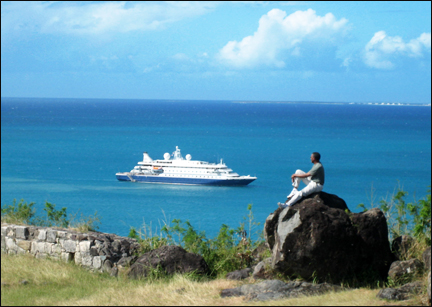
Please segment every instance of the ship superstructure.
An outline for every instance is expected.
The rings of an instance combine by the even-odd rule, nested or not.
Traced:
[[[247,176],[241,176],[226,166],[222,159],[218,164],[203,161],[193,160],[189,153],[184,159],[177,145],[172,155],[165,153],[163,160],[154,160],[149,156],[147,152],[143,152],[143,160],[129,172],[116,173],[117,179],[121,181],[128,181],[152,183],[177,184],[200,185],[246,185],[257,179],[257,177]]]

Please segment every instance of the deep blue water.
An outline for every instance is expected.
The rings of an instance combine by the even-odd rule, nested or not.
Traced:
[[[391,195],[398,184],[409,192],[408,201],[424,197],[431,181],[431,107],[330,104],[314,104],[236,103],[224,101],[192,101],[1,98],[1,204],[11,204],[14,198],[37,203],[39,214],[45,201],[67,208],[69,213],[81,212],[87,216],[97,211],[101,219],[100,231],[127,235],[130,226],[139,227],[145,222],[157,232],[164,222],[174,219],[189,220],[196,229],[205,231],[209,236],[214,236],[223,223],[235,229],[247,214],[247,205],[251,202],[256,221],[263,225],[268,214],[275,210],[277,201],[284,201],[290,190],[290,175],[298,168],[308,171],[312,166],[309,159],[311,152],[319,150],[326,173],[325,191],[339,196],[345,200],[352,211],[358,211],[358,203],[371,204],[371,189],[374,189],[374,204]],[[162,158],[165,152],[172,153],[178,145],[184,156],[189,153],[193,159],[216,162],[223,158],[227,165],[240,174],[258,176],[257,180],[246,187],[222,187],[157,185],[116,181],[115,172],[130,171],[142,157],[142,152],[147,151],[153,159]]]

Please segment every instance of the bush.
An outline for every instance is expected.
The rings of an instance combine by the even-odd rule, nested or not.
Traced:
[[[1,223],[24,224],[30,224],[34,217],[36,211],[33,207],[35,203],[34,202],[27,204],[22,198],[17,205],[15,198],[12,205],[5,205],[1,207]]]
[[[391,241],[396,238],[402,235],[408,235],[416,238],[419,243],[423,243],[429,247],[431,244],[431,190],[429,185],[428,194],[425,199],[423,199],[409,203],[406,202],[405,198],[409,193],[398,187],[389,201],[386,199],[382,199],[379,203],[379,207],[386,216],[390,239]],[[364,204],[360,204],[359,207],[366,211],[367,209]]]
[[[33,202],[28,204],[22,200],[17,204],[15,199],[12,205],[4,205],[1,209],[1,221],[5,223],[20,224],[49,227],[53,226],[66,228],[72,226],[82,232],[93,231],[98,228],[97,223],[99,223],[100,218],[98,217],[96,211],[94,216],[88,216],[88,217],[81,215],[80,219],[76,219],[76,215],[72,216],[72,221],[71,223],[67,216],[67,208],[64,207],[59,210],[56,209],[56,205],[48,202],[45,202],[44,210],[47,216],[40,216],[36,215],[36,209],[32,207],[36,204]]]
[[[252,205],[248,205],[248,211],[247,220],[249,228],[249,237],[242,222],[237,229],[232,229],[223,223],[216,237],[212,239],[207,238],[205,232],[195,230],[189,221],[183,222],[178,219],[174,219],[170,224],[166,223],[161,229],[159,235],[155,236],[151,236],[151,228],[146,225],[143,226],[143,231],[137,231],[133,226],[130,230],[129,237],[137,239],[140,243],[142,248],[141,252],[147,252],[168,244],[177,245],[181,246],[189,252],[199,254],[204,258],[210,269],[210,276],[217,277],[229,272],[247,267],[251,264],[252,258],[252,250],[261,243],[260,241],[252,242],[251,237],[251,232],[255,226],[260,224],[253,222]]]

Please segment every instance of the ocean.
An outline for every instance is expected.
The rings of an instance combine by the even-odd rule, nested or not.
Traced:
[[[66,207],[69,214],[93,215],[96,211],[101,220],[99,231],[127,235],[131,227],[140,228],[145,222],[156,235],[165,223],[175,219],[188,220],[196,230],[203,231],[210,237],[215,236],[223,223],[235,229],[242,222],[246,222],[247,206],[251,203],[255,221],[261,223],[254,231],[262,230],[266,217],[277,208],[277,201],[284,201],[291,188],[290,176],[297,169],[308,171],[312,166],[309,157],[312,152],[319,151],[326,174],[324,191],[342,197],[352,211],[359,212],[358,204],[375,205],[383,198],[389,198],[398,186],[408,191],[407,202],[424,198],[431,183],[431,106],[392,106],[357,104],[317,103],[244,103],[225,101],[78,99],[1,98],[1,206],[11,204],[14,199],[35,202],[39,214],[44,214],[43,207],[45,201],[56,204],[56,208]],[[221,187],[148,184],[116,181],[115,172],[131,171],[146,150],[153,159],[162,159],[165,152],[172,153],[177,145],[184,155],[191,154],[194,160],[218,162],[222,159],[228,166],[241,175],[258,176],[257,180],[245,187]]]

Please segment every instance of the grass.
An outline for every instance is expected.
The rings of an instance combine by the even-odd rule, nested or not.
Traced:
[[[220,290],[239,286],[244,282],[221,279],[198,281],[187,276],[177,275],[170,278],[137,281],[127,279],[125,271],[120,272],[118,279],[109,276],[105,274],[93,273],[71,263],[65,263],[49,259],[36,259],[29,255],[1,255],[1,305],[55,305],[59,306],[68,305],[153,305],[230,306],[321,306],[354,306],[417,305],[421,304],[421,296],[410,301],[390,302],[376,298],[379,289],[373,289],[363,288],[336,293],[329,293],[319,296],[286,299],[266,302],[248,302],[242,297],[220,298]],[[29,282],[23,285],[23,279]]]

